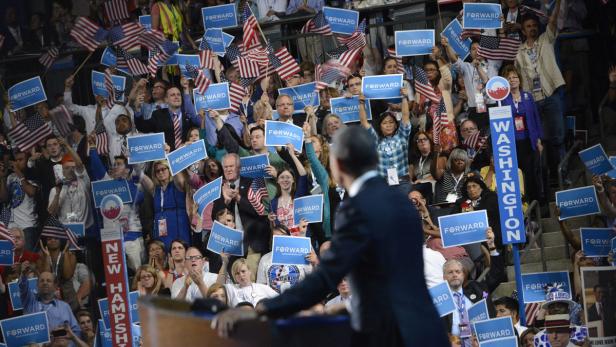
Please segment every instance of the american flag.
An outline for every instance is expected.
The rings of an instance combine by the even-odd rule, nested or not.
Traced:
[[[333,82],[342,80],[348,76],[349,76],[351,72],[349,68],[345,66],[336,60],[331,60],[323,64],[318,64],[318,70],[315,66],[315,79],[317,82],[317,90],[321,90],[323,89]]]
[[[366,27],[366,19],[363,19],[354,32],[350,36],[344,37],[337,37],[339,43],[346,46],[350,49],[361,47],[362,49],[367,44],[365,35]]]
[[[487,136],[481,136],[480,131],[476,131],[475,133],[464,140],[463,144],[469,148],[474,150],[478,149],[484,145],[487,139]]]
[[[349,49],[346,45],[342,45],[326,53],[330,58],[334,59],[339,60],[341,64],[349,68],[350,68],[353,63],[361,52],[363,48],[359,48]]]
[[[317,64],[315,67],[315,72],[314,77],[315,75],[316,89],[318,90],[322,90],[328,87],[328,83],[321,81],[322,69],[321,64]]]
[[[76,42],[85,47],[88,51],[92,52],[95,51],[100,44],[107,36],[108,32],[100,27],[97,23],[87,18],[83,17],[78,17],[73,28],[70,33],[70,35]]]
[[[20,150],[25,152],[30,150],[35,145],[45,140],[48,136],[52,135],[52,130],[50,125],[37,113],[27,118],[22,122],[18,122],[14,128],[10,130],[8,134],[12,138],[14,143]]]
[[[211,83],[211,82],[205,75],[202,70],[198,67],[193,65],[187,64],[186,66],[186,70],[193,80],[195,84],[195,87],[200,94],[204,94],[207,89]]]
[[[405,69],[403,64],[402,62],[402,58],[396,55],[395,52],[395,48],[388,48],[387,51],[388,56],[392,57],[396,59],[397,68],[397,72],[403,74],[405,73]]]
[[[300,73],[300,68],[295,60],[288,51],[286,47],[281,47],[274,53],[269,55],[270,62],[282,80],[286,80],[296,74]]]
[[[520,44],[520,40],[504,37],[500,37],[481,35],[479,44],[478,55],[487,59],[512,61],[515,60]]]
[[[473,37],[479,37],[482,33],[482,29],[463,29],[460,36],[462,40]]]
[[[9,241],[14,244],[15,242],[14,238],[11,232],[9,231],[8,226],[10,221],[11,215],[11,210],[10,208],[6,206],[2,206],[0,212],[0,239],[5,239]]]
[[[301,30],[301,33],[305,34],[308,33],[313,33],[322,35],[329,36],[333,35],[331,28],[324,15],[322,11],[319,11],[312,19],[308,20]]]
[[[126,0],[109,0],[104,3],[104,10],[107,17],[112,23],[119,22],[130,17],[127,6]]]
[[[110,69],[105,69],[104,76],[104,87],[108,94],[107,101],[107,107],[111,109],[115,103],[116,98],[114,85]]]
[[[95,130],[96,150],[99,155],[106,155],[109,153],[108,142],[108,137],[106,131],[106,130],[102,121],[101,121],[96,125]]]
[[[160,48],[163,44],[165,40],[164,34],[161,30],[153,29],[150,31],[143,30],[140,35],[138,40],[140,44],[151,50],[155,48]]]
[[[436,144],[440,144],[440,135],[442,131],[448,123],[448,121],[444,99],[441,98],[438,108],[437,112],[433,116],[433,142]]]
[[[237,61],[240,56],[241,56],[241,52],[240,48],[236,45],[234,44],[230,44],[226,49],[225,57],[226,55],[226,57],[233,65],[237,67]],[[232,63],[236,62],[235,63],[235,64]]]
[[[548,15],[542,11],[539,10],[525,5],[520,5],[519,7],[521,16],[524,16],[528,14],[532,14],[536,16],[541,20],[546,20],[548,19]]]
[[[65,105],[60,105],[55,108],[49,111],[50,117],[53,124],[58,131],[60,136],[64,137],[70,133],[70,129],[69,125],[72,124],[72,114],[69,110]]]
[[[145,64],[144,64],[139,60],[123,49],[117,46],[116,51],[116,57],[117,57],[116,61],[119,68],[120,64],[125,65],[128,70],[132,76],[146,75],[148,74],[148,70]]]
[[[77,249],[81,249],[78,245],[78,239],[77,235],[68,228],[67,228],[54,216],[49,216],[43,228],[41,233],[41,237],[48,237],[52,238],[68,240],[71,245]]]
[[[264,178],[254,178],[248,190],[247,197],[249,201],[255,210],[259,215],[265,215],[265,205],[261,202],[263,198],[267,198],[268,194],[265,183]]]
[[[239,70],[240,76],[244,78],[248,78],[259,77],[259,64],[256,62],[246,58],[242,57],[241,56],[238,60]]]
[[[39,58],[39,62],[48,69],[51,67],[57,58],[59,54],[59,50],[55,47],[51,47]]]
[[[160,63],[164,63],[177,51],[178,47],[172,42],[168,40],[163,42],[162,47],[152,49],[149,53],[148,66],[148,70],[151,76],[155,77],[159,62]]]
[[[415,90],[419,93],[435,103],[440,102],[440,97],[436,93],[429,81],[426,73],[420,66],[415,66],[414,70],[415,74],[414,73]]]
[[[215,62],[214,59],[218,59],[217,58],[214,53],[210,50],[200,50],[199,53],[200,66],[201,68],[210,69],[214,69]]]
[[[246,4],[243,11],[242,15],[243,27],[243,43],[244,49],[248,49],[254,46],[259,44],[258,37],[258,23],[256,19],[249,6]]]
[[[260,45],[249,49],[249,50],[245,51],[243,55],[244,57],[256,62],[260,65],[264,65],[268,64],[268,48],[266,47],[261,47]]]
[[[135,22],[131,22],[113,27],[109,32],[109,38],[112,44],[116,45],[128,50],[139,47],[141,40],[141,34],[145,31],[144,27],[139,24]]]

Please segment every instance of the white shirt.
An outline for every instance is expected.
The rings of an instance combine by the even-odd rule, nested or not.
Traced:
[[[518,322],[514,324],[514,328],[517,330],[518,336],[521,336],[527,329],[527,327],[521,326],[521,324],[519,320]]]
[[[192,302],[198,298],[202,298],[203,296],[199,289],[198,284],[197,286],[193,281],[188,288],[186,292],[185,301]],[[184,276],[175,280],[172,285],[171,290],[171,297],[175,299],[183,287],[186,280]],[[217,279],[217,275],[209,272],[204,268],[202,272],[203,277],[203,281],[208,288],[215,283]]]
[[[17,227],[21,229],[35,227],[37,223],[36,203],[35,199],[27,194],[24,189],[20,178],[19,178],[13,173],[8,176],[6,185],[8,190],[11,210],[11,216],[9,226],[9,228]],[[33,181],[27,180],[32,185],[38,187]]]
[[[345,304],[346,307],[347,305],[347,303],[350,302],[352,295],[350,295],[346,298],[344,298],[340,295],[337,296],[330,300],[325,304],[325,307],[328,307],[339,304]]]
[[[278,295],[278,293],[268,286],[260,283],[251,283],[251,285],[245,287],[241,287],[237,284],[225,284],[229,306],[229,307],[233,307],[242,302],[250,302],[254,306],[263,299],[272,298]]]
[[[272,265],[272,251],[262,256],[259,262],[257,274],[257,283],[265,284],[280,294],[303,279],[306,275],[312,271],[312,265]]]
[[[440,283],[444,282],[442,274],[443,265],[445,264],[446,260],[441,253],[428,248],[424,243],[423,250],[424,270],[424,274],[426,282],[427,287],[430,288]]]
[[[84,119],[86,127],[86,131],[89,135],[95,128],[96,122],[96,105],[89,105],[85,106],[73,104],[72,99],[72,91],[65,91],[63,101],[65,106],[75,115],[79,115]],[[105,106],[101,106],[101,115],[104,120],[110,110],[110,109]]]
[[[285,12],[287,7],[287,0],[258,0],[256,1],[258,12],[257,16],[259,22],[271,20],[274,18],[270,18],[266,15],[271,9],[275,12]],[[270,16],[273,17],[275,16]]]
[[[371,170],[367,172],[366,172],[359,177],[355,179],[351,185],[348,190],[348,193],[349,197],[353,197],[357,195],[364,183],[368,180],[379,175],[377,170]]]
[[[60,207],[58,213],[58,218],[60,222],[64,224],[69,223],[83,223],[86,229],[92,225],[93,221],[92,215],[90,209],[90,196],[91,192],[89,177],[84,167],[81,173],[75,168],[76,181],[65,185],[61,190],[59,200]],[[50,192],[48,204],[50,206],[57,193],[57,188],[53,187]]]

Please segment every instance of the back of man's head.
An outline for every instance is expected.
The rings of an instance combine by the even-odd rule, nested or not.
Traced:
[[[346,173],[354,177],[358,177],[367,171],[376,169],[378,162],[378,156],[374,138],[370,135],[368,131],[358,126],[353,126],[338,131],[334,137],[331,152],[335,158],[339,161],[342,170]]]

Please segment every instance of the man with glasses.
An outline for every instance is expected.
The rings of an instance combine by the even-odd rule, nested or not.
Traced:
[[[152,117],[148,120],[136,117],[135,122],[138,130],[147,133],[154,133],[163,132],[165,135],[165,141],[169,146],[171,151],[175,150],[183,144],[189,129],[192,125],[198,127],[201,125],[201,118],[196,114],[190,93],[189,81],[182,77],[181,82],[182,91],[177,87],[172,87],[167,90],[165,98],[168,108],[157,110],[152,113]]]
[[[468,155],[471,160],[471,170],[479,171],[483,167],[490,165],[490,155],[489,151],[486,147],[487,145],[487,141],[479,148],[466,145],[466,150]],[[480,135],[475,135],[480,132],[479,128],[477,124],[474,120],[470,119],[466,119],[461,122],[460,127],[461,143],[466,144],[472,137],[477,136],[482,136]]]
[[[171,292],[171,297],[175,299],[185,300],[191,302],[198,298],[206,297],[208,287],[216,283],[217,275],[207,271],[206,263],[207,261],[203,256],[200,250],[194,247],[189,247],[185,256],[185,263],[188,267],[189,274],[175,280],[172,285]]]
[[[165,101],[165,97],[168,86],[167,82],[159,79],[154,80],[151,93],[152,102],[145,102],[145,99],[147,79],[141,79],[138,83],[137,87],[142,89],[138,93],[135,103],[135,117],[142,118],[146,120],[151,119],[153,111],[169,108]]]
[[[295,110],[293,100],[291,96],[284,94],[278,96],[276,103],[276,112],[278,113],[279,117],[278,121],[293,124],[297,126],[301,127],[306,120],[306,114],[304,113],[294,115]]]

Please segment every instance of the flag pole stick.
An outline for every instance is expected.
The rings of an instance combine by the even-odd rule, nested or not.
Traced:
[[[94,52],[95,51],[91,51],[88,55],[82,62],[79,66],[71,75],[72,78],[74,78],[77,73],[82,69],[85,64],[93,54]]]
[[[444,24],[442,18],[440,7],[440,5],[438,1],[438,0],[437,1],[437,8],[440,24],[441,31],[442,29]]]

